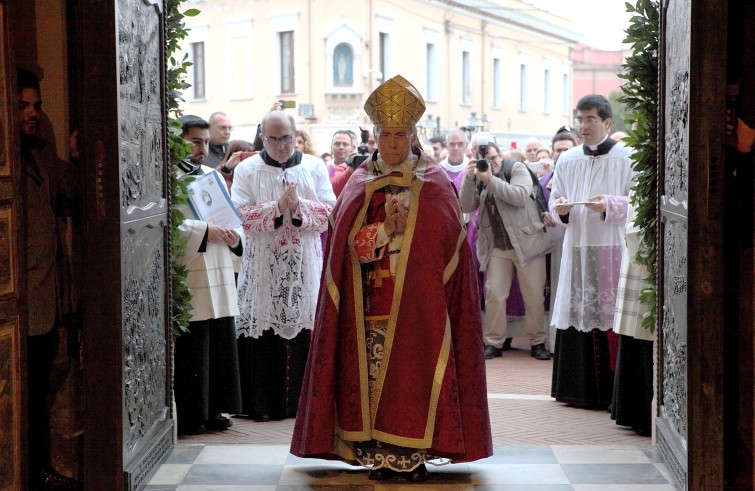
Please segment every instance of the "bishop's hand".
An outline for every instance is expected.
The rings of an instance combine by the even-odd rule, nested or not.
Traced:
[[[394,195],[385,204],[386,217],[384,223],[384,228],[387,235],[391,236],[395,233],[402,233],[405,231],[407,222],[407,210],[400,204],[399,197]]]

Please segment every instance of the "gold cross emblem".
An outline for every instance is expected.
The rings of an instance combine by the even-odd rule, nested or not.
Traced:
[[[390,277],[390,271],[387,269],[382,269],[378,263],[377,269],[374,269],[368,272],[368,279],[371,283],[373,287],[382,287],[383,282],[383,278],[387,278]]]

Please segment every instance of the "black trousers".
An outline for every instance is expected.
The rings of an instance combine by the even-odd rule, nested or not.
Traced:
[[[239,413],[241,409],[241,394],[239,376],[239,368],[234,317],[227,317],[189,323],[189,333],[182,333],[175,341],[175,395],[179,425],[201,423],[220,413]]]
[[[303,330],[290,341],[277,335],[271,330],[266,330],[259,339],[243,337],[238,338],[238,347],[241,371],[243,414],[257,418],[268,415],[271,419],[282,419],[295,417],[297,409],[310,345],[311,331]]]
[[[653,341],[643,340],[623,335],[619,336],[611,416],[618,425],[631,427],[640,434],[647,435],[651,434],[652,420],[651,412],[653,393]]]
[[[56,326],[47,334],[27,337],[28,393],[28,410],[29,466],[30,476],[38,476],[41,471],[50,466],[50,429],[49,398],[50,380],[52,365],[58,350],[58,330]]]
[[[613,393],[614,372],[610,366],[610,353],[607,332],[596,329],[589,332],[581,332],[572,327],[565,330],[557,329],[554,357],[551,396],[560,402],[586,408],[609,408]]]

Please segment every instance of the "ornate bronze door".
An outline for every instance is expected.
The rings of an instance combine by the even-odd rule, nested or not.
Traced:
[[[658,446],[681,489],[686,489],[688,432],[687,409],[688,404],[687,361],[688,344],[687,335],[687,300],[689,164],[689,134],[690,22],[690,3],[673,0],[662,1],[661,55],[662,59],[659,89],[661,102],[661,127],[663,132],[659,187],[660,197],[660,225],[659,270],[660,332],[658,348],[660,353],[658,398],[659,410],[657,424]],[[678,285],[674,288],[668,288],[675,280]]]
[[[173,446],[170,317],[169,313],[168,240],[169,201],[166,108],[165,102],[164,9],[163,0],[78,0],[71,11],[69,30],[72,63],[71,100],[79,121],[87,205],[85,267],[84,374],[86,408],[84,426],[84,470],[86,490],[140,488]]]

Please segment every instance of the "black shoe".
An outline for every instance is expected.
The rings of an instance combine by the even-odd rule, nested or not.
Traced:
[[[368,474],[368,479],[373,480],[380,481],[389,479],[396,476],[397,472],[389,468],[381,467],[381,468],[370,470]]]
[[[258,415],[254,418],[256,422],[268,422],[272,419],[271,418],[270,416],[266,414],[261,414],[263,415]]]
[[[429,473],[426,468],[425,464],[422,464],[416,468],[412,472],[407,473],[406,478],[408,481],[415,482],[423,482],[429,479]]]
[[[531,347],[531,356],[539,360],[551,360],[551,354],[545,347],[545,343],[541,343]]]
[[[204,424],[200,423],[189,423],[183,424],[179,423],[178,428],[178,433],[186,435],[196,435],[203,434],[207,432],[207,428]]]
[[[208,430],[217,431],[222,431],[226,430],[232,426],[233,424],[229,418],[222,416],[222,414],[218,414],[214,417],[204,423]]]
[[[40,476],[41,486],[39,489],[47,490],[74,491],[80,491],[82,489],[82,483],[72,478],[61,475],[51,469],[47,469],[42,471]]]
[[[484,352],[485,359],[491,359],[497,357],[501,357],[502,355],[503,349],[501,348],[496,348],[492,346],[486,346]]]
[[[632,429],[640,436],[647,437],[653,436],[652,435],[652,431],[649,429],[636,427]]]
[[[512,349],[511,345],[513,338],[506,338],[502,346],[502,351],[508,351]]]

